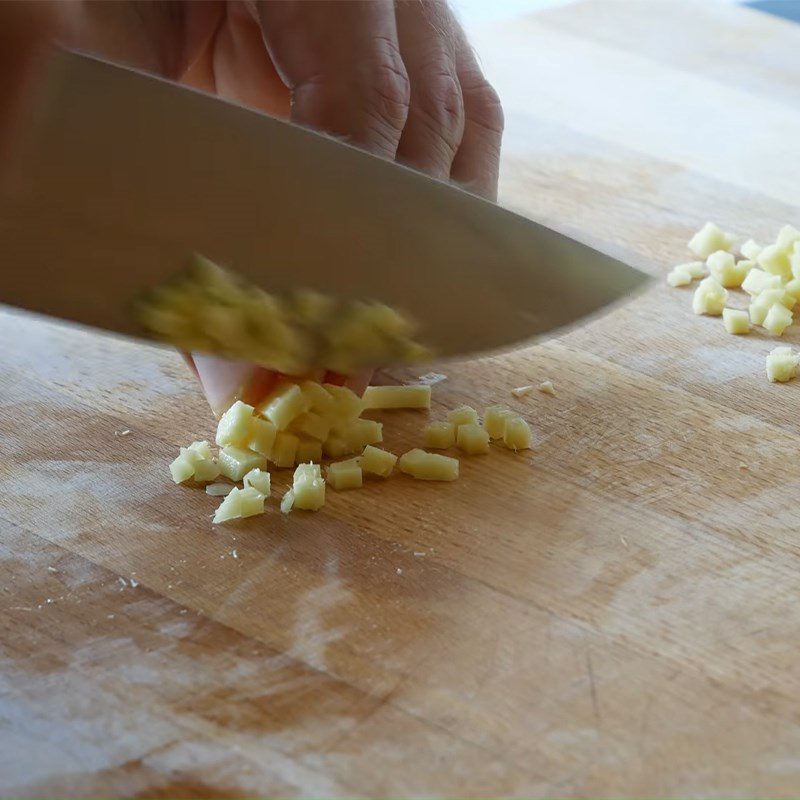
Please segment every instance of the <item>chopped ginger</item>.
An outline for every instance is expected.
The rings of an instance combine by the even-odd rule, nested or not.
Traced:
[[[459,463],[457,459],[437,454],[431,454],[419,449],[414,449],[404,454],[399,460],[398,465],[402,472],[420,480],[439,481],[452,481],[457,479],[459,475]]]
[[[446,449],[453,446],[456,440],[456,427],[452,422],[431,422],[424,430],[424,439],[426,447],[434,449]]]
[[[489,444],[490,438],[488,432],[477,423],[466,423],[458,426],[456,435],[458,448],[469,455],[485,454],[489,452]]]
[[[364,449],[360,459],[360,466],[363,472],[385,478],[390,476],[397,461],[397,456],[392,453],[368,444]]]
[[[405,386],[368,386],[363,395],[364,409],[398,409],[402,408],[425,409],[430,407],[431,389],[430,385],[409,385]]]

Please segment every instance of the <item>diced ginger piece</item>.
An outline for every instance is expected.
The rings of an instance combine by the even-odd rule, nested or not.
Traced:
[[[250,449],[230,445],[221,449],[219,455],[219,463],[221,474],[235,482],[241,481],[245,474],[255,468],[266,469],[266,457]]]
[[[689,272],[693,279],[699,279],[708,275],[707,271],[705,261],[693,261],[678,265]]]
[[[757,243],[751,238],[744,243],[740,248],[740,251],[744,258],[751,261],[756,262],[760,254],[763,247]]]
[[[800,278],[800,241],[794,243],[792,251],[789,256],[790,266],[792,273],[795,278]]]
[[[299,443],[299,437],[291,433],[284,431],[280,431],[276,437],[272,452],[271,461],[275,466],[284,468],[296,465],[296,456]]]
[[[334,405],[331,413],[331,417],[336,419],[341,423],[350,422],[359,418],[364,409],[364,404],[361,398],[350,389],[344,386],[338,386],[326,383],[324,388],[334,397]]]
[[[459,475],[459,463],[457,459],[438,454],[428,453],[420,449],[412,449],[399,458],[398,466],[402,472],[420,480],[439,481],[452,481],[457,479]]]
[[[466,423],[458,426],[456,438],[458,448],[469,455],[484,454],[489,452],[489,444],[490,438],[488,432],[477,423]]]
[[[557,394],[553,382],[549,380],[546,380],[540,383],[538,388],[540,392],[553,396]]]
[[[765,271],[772,274],[779,275],[784,282],[790,280],[792,276],[789,255],[783,250],[776,245],[769,245],[760,252],[757,262]]]
[[[332,434],[323,445],[323,451],[326,456],[330,458],[338,458],[356,452],[350,441],[340,435]]]
[[[250,434],[250,424],[253,417],[254,407],[237,400],[222,416],[219,421],[216,434],[216,444],[221,447],[232,445],[239,447],[246,447]]]
[[[793,298],[796,302],[800,300],[800,278],[794,278],[787,283],[783,287],[786,294]]]
[[[204,440],[202,441],[196,441],[189,445],[186,449],[188,453],[195,461],[204,460],[211,460],[213,456],[209,442]]]
[[[385,478],[390,476],[398,459],[396,455],[383,449],[377,448],[371,445],[366,445],[360,458],[360,465],[362,472]]]
[[[776,304],[781,304],[787,307],[793,306],[795,303],[794,298],[790,295],[782,288],[776,289],[769,289],[754,297],[749,307],[751,321],[757,325],[762,325],[771,307]]]
[[[800,231],[791,225],[784,225],[779,232],[775,243],[778,248],[788,254],[790,254],[796,242],[800,240]]]
[[[521,387],[512,388],[511,392],[513,396],[518,398],[526,396],[533,391],[535,387],[532,385],[519,386]]]
[[[250,424],[250,432],[246,447],[259,453],[267,458],[271,457],[277,432],[275,425],[268,420],[262,419],[258,417],[253,417]]]
[[[326,440],[331,430],[331,424],[329,420],[314,411],[309,411],[303,413],[295,419],[291,425],[292,432],[296,433],[315,440],[322,442]]]
[[[730,250],[733,243],[733,236],[722,231],[715,223],[708,222],[689,240],[688,245],[689,249],[700,258],[705,259],[712,253],[718,250]]]
[[[169,468],[173,481],[177,484],[185,482],[194,477],[195,467],[194,462],[184,452],[174,459]]]
[[[330,464],[327,470],[327,481],[335,490],[340,491],[349,489],[360,488],[363,484],[363,474],[359,459],[356,458],[343,461]]]
[[[447,420],[457,427],[462,425],[476,423],[478,422],[478,415],[475,409],[467,405],[463,405],[447,413]]]
[[[747,334],[750,329],[750,319],[747,311],[729,308],[725,308],[722,313],[723,323],[727,332],[736,335]]]
[[[196,482],[205,483],[214,480],[220,475],[221,471],[220,464],[215,460],[210,458],[201,460],[194,462],[194,478]]]
[[[716,316],[720,315],[725,306],[728,297],[728,293],[715,278],[710,276],[701,281],[694,293],[692,304],[694,313]]]
[[[193,479],[198,482],[207,482],[215,479],[220,473],[220,467],[212,455],[209,443],[205,441],[196,441],[187,447],[180,449],[180,455],[174,460],[170,466],[171,475],[176,483],[180,483]]]
[[[402,408],[417,409],[425,409],[430,408],[431,394],[431,385],[408,385],[406,386],[368,386],[363,395],[364,409],[398,409]]]
[[[212,496],[225,497],[235,488],[232,484],[219,482],[220,483],[210,483],[205,488],[206,494]]]
[[[324,417],[330,416],[335,404],[335,400],[333,396],[322,384],[309,380],[300,384],[301,389],[306,396],[310,404],[310,409]]]
[[[531,430],[527,422],[519,416],[511,417],[506,420],[503,441],[506,447],[513,450],[530,449],[532,444],[532,435]]]
[[[723,287],[732,288],[738,288],[749,271],[753,266],[752,262],[743,260],[737,263],[733,254],[725,251],[716,251],[708,257],[707,262],[710,273]]]
[[[294,503],[294,493],[292,489],[289,489],[283,496],[280,503],[280,509],[282,513],[287,514],[292,510]]]
[[[749,271],[742,283],[742,289],[753,297],[764,291],[781,287],[782,281],[780,276],[768,273],[763,270],[754,268]]]
[[[424,430],[424,442],[426,447],[434,449],[445,449],[454,446],[456,438],[456,427],[452,422],[437,421],[429,424]]]
[[[325,504],[325,483],[322,477],[320,465],[316,464],[300,464],[295,471],[293,479],[294,508],[314,511],[318,510]]]
[[[251,487],[262,494],[268,497],[271,492],[271,477],[269,472],[255,468],[243,476],[243,483],[244,487]]]
[[[674,288],[691,284],[693,280],[691,273],[681,265],[673,267],[667,275],[666,280],[669,285]]]
[[[253,516],[264,513],[264,506],[265,496],[251,487],[240,489],[234,487],[218,507],[212,520],[215,525],[229,520]]]
[[[317,463],[321,462],[323,449],[322,443],[318,441],[309,439],[301,439],[298,444],[295,459],[297,463]]]
[[[484,427],[491,439],[500,439],[504,436],[506,418],[518,416],[509,409],[500,405],[492,405],[487,408],[484,413]]]
[[[779,346],[770,351],[766,358],[766,373],[769,381],[774,382],[786,382],[795,378],[797,374],[797,367],[800,362],[800,354],[795,353],[790,346]]]
[[[353,452],[359,451],[365,446],[371,444],[375,444],[383,441],[383,424],[374,420],[364,419],[357,419],[340,432],[342,436],[350,445]]]
[[[309,408],[311,402],[296,383],[281,383],[258,408],[259,413],[275,425],[278,431],[283,431],[290,425],[292,421]]]
[[[775,303],[770,308],[763,322],[763,327],[769,332],[774,335],[782,335],[784,331],[792,322],[793,317],[792,312],[780,303]]]

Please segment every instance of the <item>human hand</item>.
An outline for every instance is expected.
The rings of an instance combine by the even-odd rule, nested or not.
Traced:
[[[503,117],[497,96],[482,74],[464,34],[446,3],[439,0],[383,0],[284,0],[269,2],[231,0],[227,2],[75,3],[60,38],[68,44],[215,93],[220,96],[326,132],[383,157],[400,161],[442,179],[450,179],[492,200],[496,196]],[[275,374],[198,355],[192,361],[213,409],[218,412],[241,388],[269,386]]]

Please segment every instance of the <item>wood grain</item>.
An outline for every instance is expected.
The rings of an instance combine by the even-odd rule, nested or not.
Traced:
[[[179,444],[213,434],[213,421],[178,355],[6,312],[0,315],[0,532],[0,793],[9,796],[233,797],[246,795],[793,796],[800,784],[800,674],[795,649],[800,636],[800,527],[793,501],[800,487],[799,384],[769,385],[762,375],[767,336],[730,337],[719,321],[691,315],[689,292],[658,283],[645,296],[555,340],[498,358],[440,366],[449,379],[434,388],[434,415],[458,403],[507,402],[532,419],[537,449],[525,455],[501,451],[462,461],[462,479],[434,487],[401,477],[336,496],[316,515],[267,516],[212,530],[213,497],[171,485],[166,466]],[[657,276],[686,256],[685,241],[708,217],[743,236],[772,237],[781,224],[800,221],[800,167],[795,155],[800,127],[800,28],[745,9],[710,4],[593,0],[473,32],[485,66],[503,96],[508,122],[501,200],[531,216],[622,252]],[[422,413],[400,411],[386,419],[387,445],[398,451],[418,444]],[[558,396],[510,397],[511,387],[552,378]]]

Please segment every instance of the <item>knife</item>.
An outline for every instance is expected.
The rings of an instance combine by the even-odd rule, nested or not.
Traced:
[[[643,286],[648,278],[641,272],[595,249],[453,186],[366,153],[321,134],[133,70],[61,50],[55,55],[11,168],[0,187],[0,302],[127,335],[143,336],[130,307],[136,296],[176,272],[195,251],[232,269],[271,292],[305,288],[333,294],[375,299],[408,311],[420,324],[419,339],[442,356],[458,356],[508,348],[577,321]]]

